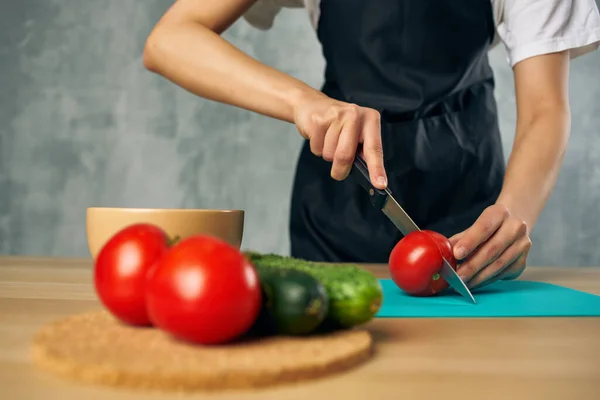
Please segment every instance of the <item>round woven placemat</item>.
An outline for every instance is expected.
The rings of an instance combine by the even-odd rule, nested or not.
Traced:
[[[250,339],[232,344],[217,346],[202,346],[181,342],[157,329],[131,327],[120,323],[104,310],[67,317],[46,325],[34,336],[32,348],[32,355],[36,365],[63,377],[89,383],[121,387],[167,391],[219,390],[263,387],[321,377],[348,369],[368,359],[372,353],[372,338],[368,331],[355,329],[307,337],[275,337]]]

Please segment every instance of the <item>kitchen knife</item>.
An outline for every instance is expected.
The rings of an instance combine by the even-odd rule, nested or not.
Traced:
[[[389,188],[382,190],[375,188],[371,183],[367,166],[364,160],[358,155],[353,164],[350,174],[368,193],[372,204],[375,208],[380,209],[400,231],[404,235],[414,231],[420,231],[420,229],[394,198]],[[470,299],[473,303],[477,303],[470,291],[462,280],[444,257],[442,257],[444,262],[440,274],[445,281],[453,288],[463,296]]]

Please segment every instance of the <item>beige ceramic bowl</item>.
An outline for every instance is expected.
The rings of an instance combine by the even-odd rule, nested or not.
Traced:
[[[116,233],[125,227],[135,223],[149,223],[159,226],[172,238],[177,237],[181,239],[198,234],[208,234],[219,238],[240,249],[242,240],[244,221],[244,210],[176,209],[150,209],[91,207],[86,210],[86,229],[88,245],[91,256],[94,260],[106,242]]]

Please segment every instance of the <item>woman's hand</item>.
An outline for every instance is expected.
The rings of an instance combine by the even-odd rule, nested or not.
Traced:
[[[518,63],[514,66],[517,107],[517,128],[513,147],[507,166],[502,190],[495,205],[488,207],[474,224],[466,230],[449,239],[455,248],[455,257],[463,262],[457,271],[470,288],[480,287],[500,279],[515,279],[524,271],[531,244],[529,235],[556,181],[570,132],[570,116],[568,91],[569,51],[563,51],[529,58]]]
[[[470,289],[480,287],[501,279],[514,279],[520,276],[526,266],[526,261],[531,245],[527,224],[522,220],[512,215],[507,207],[501,204],[496,204],[487,208],[472,226],[460,233],[450,238],[456,259],[463,262],[458,267],[457,272]]]
[[[368,167],[372,184],[379,189],[387,188],[387,176],[384,168],[382,144],[380,128],[380,115],[376,110],[338,101],[321,94],[300,100],[294,110],[294,121],[300,134],[309,141],[312,153],[328,161],[332,162],[331,177],[337,180],[343,180],[348,176],[357,152],[364,157]]]
[[[378,111],[332,99],[301,81],[264,64],[245,54],[225,40],[220,35],[249,9],[256,0],[206,0],[201,2],[194,0],[179,0],[171,6],[150,34],[144,50],[144,64],[147,69],[163,76],[194,94],[215,101],[232,105],[295,124],[302,136],[309,140],[312,153],[333,163],[330,175],[337,180],[343,180],[348,176],[358,149],[360,155],[364,155],[373,185],[381,189],[387,188],[387,178],[384,168],[379,118]]]

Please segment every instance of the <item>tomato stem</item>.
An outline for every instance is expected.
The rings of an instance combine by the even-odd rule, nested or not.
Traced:
[[[182,238],[178,235],[177,235],[172,238],[169,237],[167,238],[168,246],[171,247],[178,243],[181,239]]]

